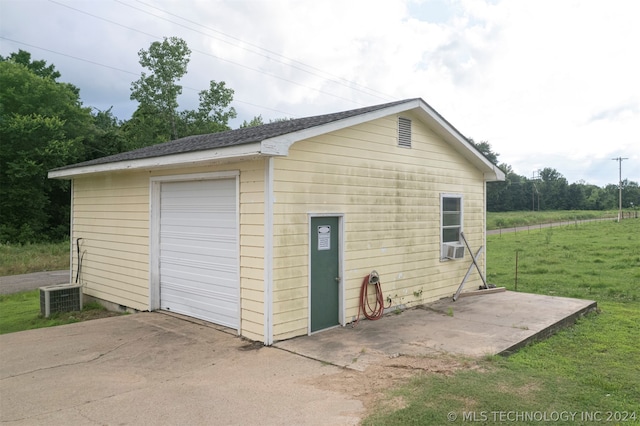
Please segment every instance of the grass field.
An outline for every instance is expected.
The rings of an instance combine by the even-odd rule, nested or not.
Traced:
[[[592,219],[611,218],[617,218],[618,211],[579,211],[539,211],[517,212],[487,212],[487,230],[492,230],[497,229],[548,223],[572,221],[579,221]]]
[[[0,244],[0,276],[14,275],[35,272],[68,269],[69,267],[70,250],[69,241],[51,243],[26,244],[22,245]]]
[[[564,330],[546,340],[526,347],[508,358],[490,357],[471,363],[477,368],[460,371],[452,375],[425,374],[417,376],[409,384],[389,391],[384,400],[394,402],[388,405],[382,403],[378,411],[364,421],[365,425],[458,424],[476,422],[483,424],[639,424],[640,418],[640,220],[631,219],[620,222],[596,222],[550,229],[490,236],[487,240],[488,281],[515,290],[515,255],[518,250],[518,291],[597,300],[601,312],[584,317],[573,327]]]

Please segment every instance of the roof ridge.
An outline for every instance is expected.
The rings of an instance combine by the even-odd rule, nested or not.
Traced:
[[[413,98],[343,111],[267,123],[257,126],[234,129],[221,132],[188,136],[178,139],[148,146],[128,151],[57,168],[50,171],[56,171],[123,161],[129,161],[205,150],[258,142],[268,139],[304,130],[375,111],[418,100],[422,98]]]

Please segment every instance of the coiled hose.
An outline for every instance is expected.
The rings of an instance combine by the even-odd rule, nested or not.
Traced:
[[[360,314],[363,313],[365,317],[370,320],[379,320],[383,315],[385,307],[384,304],[384,297],[381,288],[381,283],[379,280],[374,284],[370,284],[370,274],[364,277],[360,292],[360,299],[358,315],[354,324],[354,328],[357,325],[360,319]],[[373,308],[370,306],[368,294],[368,290],[369,286],[375,286],[376,295],[375,300],[375,304]],[[386,308],[390,307],[390,303]]]

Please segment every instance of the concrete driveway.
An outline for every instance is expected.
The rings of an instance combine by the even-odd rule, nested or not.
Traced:
[[[208,425],[357,424],[364,411],[362,402],[344,393],[327,390],[315,385],[317,379],[341,372],[339,368],[273,348],[251,343],[213,327],[161,313],[142,313],[9,334],[0,336],[0,421],[18,425],[166,425]]]
[[[385,388],[393,386],[396,380],[408,380],[414,372],[444,371],[462,368],[456,360],[446,355],[480,358],[488,354],[509,353],[528,342],[547,337],[558,329],[573,323],[577,317],[596,308],[594,301],[510,292],[494,289],[457,300],[443,299],[396,315],[392,313],[377,321],[363,321],[356,327],[338,327],[311,335],[280,342],[271,347],[239,338],[223,327],[166,313],[141,313],[43,329],[0,335],[0,421],[18,425],[129,425],[208,425],[357,424]]]

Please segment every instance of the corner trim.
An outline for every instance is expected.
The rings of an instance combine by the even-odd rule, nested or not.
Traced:
[[[264,190],[264,297],[264,344],[268,346],[273,344],[273,225],[273,219],[274,191],[273,187],[274,171],[274,162],[273,157],[267,157],[265,161]]]

